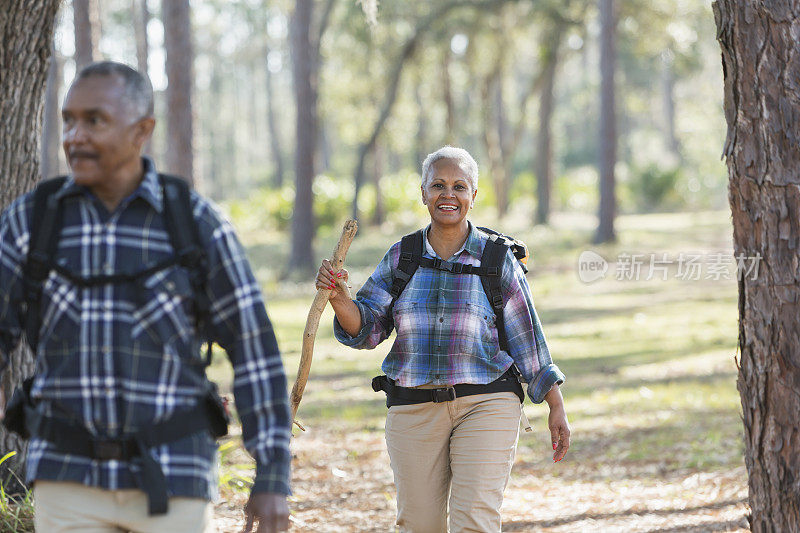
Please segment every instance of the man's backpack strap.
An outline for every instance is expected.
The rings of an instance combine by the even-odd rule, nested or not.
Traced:
[[[495,322],[498,334],[498,339],[501,350],[508,352],[509,347],[505,329],[504,314],[504,305],[501,284],[503,262],[509,246],[504,238],[498,235],[491,235],[484,247],[481,260],[481,267],[486,270],[480,277],[483,288],[496,317]]]
[[[393,279],[390,291],[392,298],[392,302],[390,308],[402,293],[408,283],[420,265],[423,251],[423,228],[413,233],[405,236],[401,239],[400,256],[397,268],[393,270]]]
[[[40,183],[33,192],[33,207],[30,218],[29,247],[26,262],[24,266],[26,311],[25,330],[28,343],[35,354],[37,348],[40,323],[40,311],[42,286],[52,269],[53,259],[59,242],[62,212],[60,199],[54,194],[65,184],[66,176],[60,176]]]
[[[190,186],[187,181],[177,176],[158,174],[164,197],[164,222],[179,264],[188,271],[193,291],[198,332],[207,342],[206,365],[211,364],[212,346],[209,322],[211,303],[204,287],[208,272],[207,257],[200,238],[199,226],[193,215]]]

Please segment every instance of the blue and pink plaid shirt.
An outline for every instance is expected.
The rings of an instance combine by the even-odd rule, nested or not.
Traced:
[[[553,384],[564,382],[565,376],[552,361],[523,269],[510,251],[506,255],[502,271],[501,285],[504,307],[505,327],[509,345],[509,353],[500,349],[494,313],[477,275],[454,274],[448,271],[419,267],[394,305],[390,315],[392,271],[397,268],[400,254],[400,242],[392,246],[357,295],[355,302],[361,312],[362,328],[354,338],[348,335],[334,318],[335,335],[342,344],[360,349],[373,349],[397,329],[397,337],[382,365],[385,374],[402,386],[411,387],[427,384],[450,386],[461,383],[486,384],[500,377],[512,364],[516,365],[528,385],[528,394],[534,403],[541,403]],[[439,259],[479,266],[483,249],[489,236],[470,224],[469,234],[463,246],[453,257]],[[438,257],[428,241],[426,229],[424,241],[426,257]]]
[[[193,295],[187,270],[176,265],[147,277],[140,288],[129,283],[78,288],[53,270],[43,286],[42,312],[33,395],[44,414],[70,417],[95,435],[115,438],[168,418],[177,411],[194,407],[207,388],[194,314]],[[246,447],[257,461],[254,491],[289,493],[290,423],[286,378],[277,345],[260,290],[232,227],[208,201],[193,192],[191,202],[209,264],[205,286],[211,303],[211,335],[227,352],[234,370],[233,388]],[[55,261],[77,274],[86,276],[139,271],[174,254],[163,219],[164,198],[152,161],[144,159],[146,175],[139,187],[110,214],[92,193],[69,178],[59,192],[65,214]],[[4,361],[20,340],[23,329],[23,266],[28,251],[32,196],[26,193],[0,215],[0,356]],[[33,437],[27,452],[27,480],[69,481],[109,489],[137,488],[140,468],[137,462],[96,460],[59,452],[52,444]],[[149,450],[162,467],[170,495],[207,498],[216,495],[216,443],[206,431]]]

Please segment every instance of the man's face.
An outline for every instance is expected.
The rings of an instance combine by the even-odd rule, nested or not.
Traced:
[[[110,185],[126,170],[140,164],[141,148],[149,133],[143,123],[148,119],[136,116],[132,104],[127,101],[123,80],[115,75],[103,76],[94,76],[76,81],[70,88],[62,107],[63,129],[62,142],[66,158],[72,171],[76,183],[90,187]]]

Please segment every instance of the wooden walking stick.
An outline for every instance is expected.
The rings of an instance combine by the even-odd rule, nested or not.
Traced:
[[[296,413],[304,391],[308,378],[313,355],[314,343],[320,320],[321,315],[328,301],[331,289],[319,289],[316,295],[308,315],[303,337],[301,357],[296,379],[290,396],[291,400],[291,413],[293,421],[302,431],[306,430],[295,418]],[[348,220],[345,224],[340,238],[334,250],[330,262],[335,271],[341,269],[347,252],[357,231],[358,226],[356,220]]]

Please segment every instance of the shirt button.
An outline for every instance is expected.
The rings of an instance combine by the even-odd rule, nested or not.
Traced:
[[[440,377],[440,374],[436,374],[435,377],[435,379],[440,379],[441,375]]]
[[[440,317],[439,320],[440,323],[442,323],[444,319],[442,318],[444,317]]]

